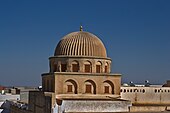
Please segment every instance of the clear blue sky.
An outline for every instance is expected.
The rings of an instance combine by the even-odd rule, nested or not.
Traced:
[[[78,31],[81,23],[83,24],[84,30],[95,34],[103,41],[107,49],[108,57],[112,58],[112,72],[120,73],[123,74],[122,81],[125,82],[133,81],[135,83],[142,83],[146,80],[148,80],[152,83],[156,83],[163,84],[168,79],[170,79],[170,1],[168,0],[108,0],[60,0],[62,1],[52,0],[0,0],[0,84],[5,85],[28,85],[35,86],[41,84],[41,74],[45,72],[49,72],[48,58],[54,54],[54,50],[59,40],[65,35],[73,31]]]

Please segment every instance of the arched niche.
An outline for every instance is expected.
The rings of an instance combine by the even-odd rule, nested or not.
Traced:
[[[109,72],[109,65],[107,61],[105,64],[104,72],[107,73]]]
[[[65,81],[66,91],[67,93],[71,93],[76,94],[78,93],[78,86],[76,81],[72,79],[69,79]]]
[[[102,63],[99,61],[97,61],[96,66],[96,73],[101,73],[102,69]]]
[[[107,80],[103,82],[104,89],[104,93],[113,94],[114,94],[114,84],[109,80]]]
[[[96,83],[92,80],[86,80],[85,83],[85,93],[97,94],[96,93]]]
[[[91,73],[92,71],[92,63],[89,61],[85,61],[84,64],[84,72],[87,73]]]
[[[79,72],[79,62],[77,61],[73,61],[71,64],[72,68],[72,72]]]

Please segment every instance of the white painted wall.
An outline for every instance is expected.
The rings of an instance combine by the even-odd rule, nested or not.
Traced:
[[[121,98],[123,99],[130,100],[133,102],[131,103],[144,104],[170,104],[170,87],[121,87]],[[125,91],[126,89],[126,93]],[[135,93],[134,91],[135,89]]]
[[[2,112],[5,113],[9,113],[10,109],[9,111],[10,107],[10,103],[7,101],[5,100],[12,100],[13,101],[20,100],[20,95],[13,95],[9,94],[1,95],[0,93],[0,107],[4,109],[2,109],[1,108],[0,113]]]

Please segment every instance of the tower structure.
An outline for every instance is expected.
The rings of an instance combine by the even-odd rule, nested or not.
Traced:
[[[62,38],[57,45],[53,56],[49,58],[50,72],[42,74],[42,84],[44,92],[53,92],[58,103],[58,106],[66,106],[60,111],[73,112],[83,112],[82,110],[84,109],[84,112],[92,112],[92,111],[97,112],[105,112],[109,110],[103,106],[107,105],[112,100],[120,97],[121,74],[111,74],[111,58],[107,57],[106,49],[102,41],[95,35],[91,33],[84,31],[82,26],[80,26],[80,31],[73,32],[68,34]],[[94,108],[88,108],[88,106],[92,106]],[[83,105],[83,109],[79,109],[82,107]],[[116,105],[115,103],[111,105]],[[99,102],[100,104],[96,104]],[[96,109],[101,108],[103,109]]]
[[[123,112],[128,111],[128,107],[131,103],[129,101],[125,101],[120,99],[121,74],[111,74],[111,58],[107,57],[106,49],[103,43],[98,37],[91,33],[84,31],[82,26],[80,26],[80,31],[73,32],[68,34],[62,38],[57,45],[53,56],[49,58],[49,63],[50,69],[48,73],[42,73],[42,91],[35,91],[29,92],[29,106],[27,112],[22,109],[21,113],[37,113],[80,113],[84,112],[91,113]],[[12,109],[13,113],[20,113],[19,110]]]
[[[50,69],[49,73],[42,74],[42,81],[43,91],[49,92],[53,92],[57,95],[62,97],[65,96],[68,98],[70,96],[74,96],[75,98],[82,97],[78,95],[88,96],[93,95],[96,99],[100,94],[100,98],[103,95],[118,96],[120,93],[121,75],[119,74],[111,74],[111,59],[107,57],[107,54],[106,49],[104,45],[100,39],[98,37],[91,33],[83,31],[82,26],[81,26],[79,31],[70,33],[65,36],[61,39],[57,45],[53,56],[49,58]]]

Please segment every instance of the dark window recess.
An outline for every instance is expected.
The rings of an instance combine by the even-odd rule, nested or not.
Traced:
[[[79,65],[77,64],[72,64],[72,71],[74,72],[78,72],[79,70]]]
[[[66,64],[61,64],[61,72],[66,72],[66,68],[67,70],[66,65]]]
[[[96,73],[100,73],[100,68],[101,66],[100,65],[96,65]]]
[[[107,73],[107,66],[105,66],[105,73]]]
[[[109,86],[104,86],[105,90],[105,93],[109,93]]]
[[[55,63],[54,68],[54,70],[52,71],[56,72],[57,70],[57,65]]]
[[[92,91],[92,86],[90,85],[86,85],[86,93],[92,93],[92,92],[91,89]]]
[[[67,85],[68,89],[67,93],[68,92],[73,92],[72,89],[72,85]]]
[[[90,73],[91,72],[90,65],[89,64],[85,64],[85,71],[86,73]]]

